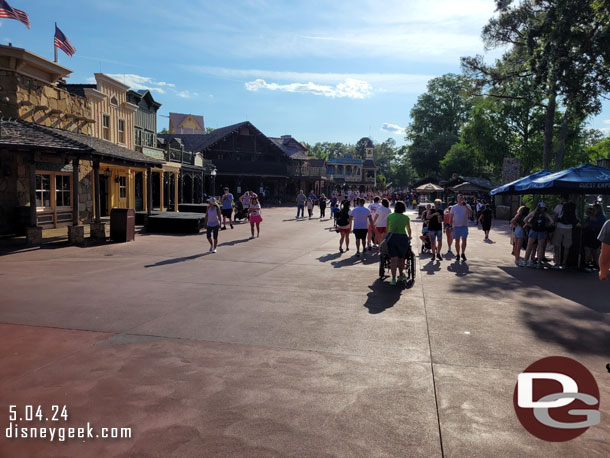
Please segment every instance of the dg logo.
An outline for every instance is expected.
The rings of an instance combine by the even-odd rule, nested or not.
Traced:
[[[520,374],[514,391],[513,402],[518,419],[526,430],[540,439],[553,442],[561,442],[571,440],[582,434],[590,427],[600,423],[599,403],[600,399],[598,386],[593,376],[585,366],[570,358],[554,356],[536,361]]]

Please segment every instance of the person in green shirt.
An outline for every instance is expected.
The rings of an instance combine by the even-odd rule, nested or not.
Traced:
[[[388,234],[386,238],[391,264],[391,272],[392,276],[391,285],[396,285],[396,273],[397,267],[399,272],[399,280],[404,281],[404,275],[405,259],[410,248],[411,229],[410,224],[410,220],[408,216],[403,213],[407,210],[404,201],[397,201],[394,212],[387,217],[387,222]]]

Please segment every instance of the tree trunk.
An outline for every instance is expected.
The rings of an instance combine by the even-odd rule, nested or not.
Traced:
[[[570,114],[567,108],[563,118],[563,119],[559,134],[559,141],[558,148],[556,152],[556,159],[555,170],[559,171],[563,169],[563,161],[567,136],[568,136],[570,119]]]
[[[554,84],[550,89],[550,91],[546,114],[544,137],[543,160],[542,168],[549,170],[553,139],[554,117],[556,109],[556,92]]]

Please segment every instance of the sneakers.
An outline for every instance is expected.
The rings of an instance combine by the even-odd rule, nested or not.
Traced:
[[[542,262],[537,262],[536,264],[536,268],[538,269],[542,269],[543,267]]]
[[[344,252],[344,251],[342,247],[341,246],[339,250],[341,254],[342,253]]]
[[[397,283],[396,280],[391,280],[390,283],[391,286],[396,286]]]
[[[215,247],[212,251],[212,253],[216,253],[217,251],[217,250]]]
[[[532,261],[531,260],[527,262],[526,266],[531,268],[535,268],[536,266],[536,264]]]
[[[360,253],[358,250],[355,254],[356,257],[360,257]]]
[[[212,245],[211,247],[210,245],[209,252],[213,252],[214,249]]]
[[[464,262],[465,261],[467,260],[465,254],[462,253],[461,258]]]
[[[406,276],[405,278],[404,274],[401,275],[400,274],[397,280],[403,282],[406,280]]]
[[[234,227],[232,223],[230,223],[230,228],[233,229],[234,229]]]
[[[441,254],[437,254],[436,258],[440,261],[441,260],[443,260],[443,258]]]
[[[523,267],[527,265],[526,264],[525,261],[521,260],[517,261],[515,261],[515,265],[519,267]]]
[[[226,226],[224,226],[220,228],[222,229],[220,230],[226,230],[227,229]]]

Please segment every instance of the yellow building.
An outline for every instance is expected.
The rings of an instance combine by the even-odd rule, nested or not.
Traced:
[[[91,118],[95,121],[91,130],[91,135],[130,150],[134,150],[134,114],[137,110],[138,106],[128,101],[127,96],[128,86],[102,73],[95,73],[96,84],[68,84],[64,87],[71,92],[85,97],[90,102],[91,110]],[[131,165],[120,166],[115,163],[100,162],[100,171],[101,216],[107,216],[112,208],[130,208],[148,210],[148,180],[145,168]],[[136,201],[142,204],[136,206]]]

